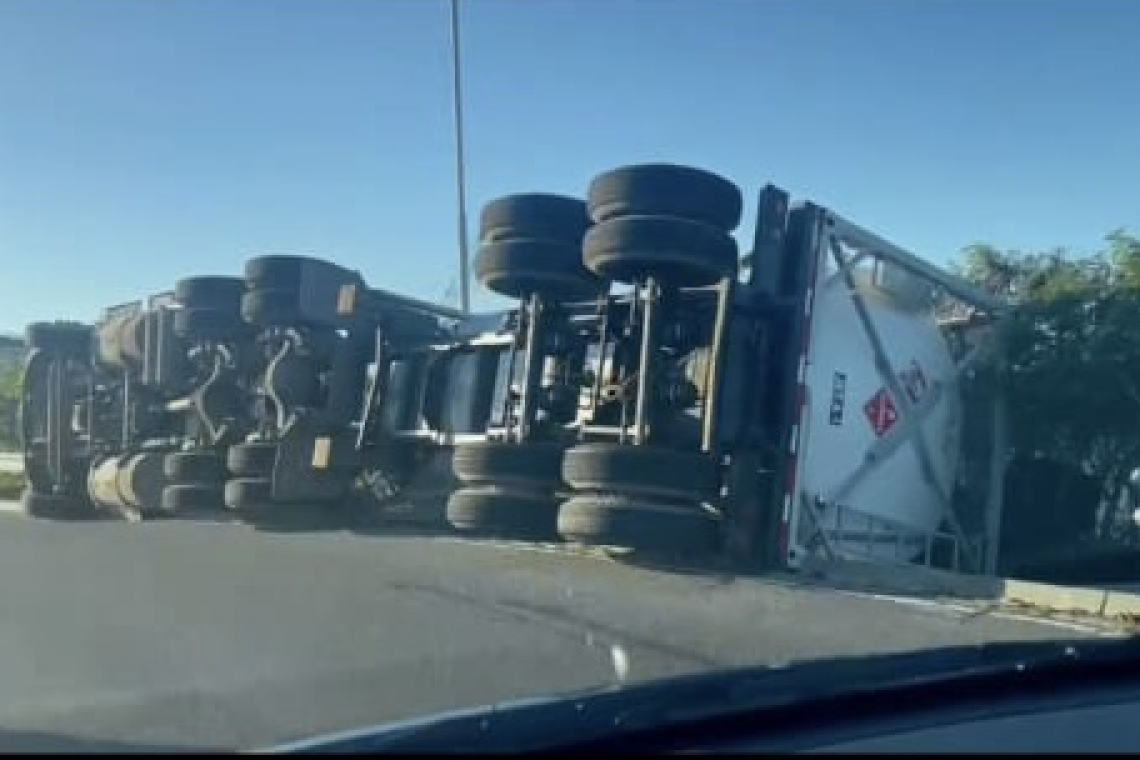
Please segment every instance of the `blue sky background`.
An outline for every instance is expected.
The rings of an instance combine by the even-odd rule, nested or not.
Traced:
[[[967,244],[985,240],[1003,247],[1095,249],[1113,227],[1135,228],[1140,202],[1139,2],[1100,0],[461,0],[471,227],[483,202],[505,193],[536,190],[583,194],[591,175],[624,163],[661,159],[713,169],[740,183],[749,198],[767,180],[825,205],[936,262],[945,263]],[[0,330],[51,317],[94,318],[102,306],[162,290],[186,274],[239,273],[245,258],[265,252],[311,253],[358,268],[375,285],[438,300],[455,284],[456,235],[447,0],[0,0]],[[498,302],[477,290],[477,307]],[[750,218],[738,231],[743,241],[751,236]]]

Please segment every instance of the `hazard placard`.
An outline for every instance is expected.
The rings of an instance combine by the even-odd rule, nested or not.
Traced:
[[[895,424],[898,419],[898,412],[895,403],[885,388],[880,388],[864,405],[863,409],[876,436],[880,437],[887,433]]]

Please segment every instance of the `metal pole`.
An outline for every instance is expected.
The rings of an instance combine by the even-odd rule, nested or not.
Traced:
[[[993,411],[990,467],[986,511],[986,521],[987,543],[985,554],[984,574],[991,576],[997,576],[1001,534],[1005,479],[1008,461],[1008,416],[1007,397],[999,390],[993,399],[992,406]]]
[[[469,259],[466,208],[466,190],[463,133],[459,23],[459,0],[450,0],[451,40],[453,71],[453,104],[455,127],[456,153],[456,172],[458,207],[459,242],[460,310],[463,314],[470,314]]]

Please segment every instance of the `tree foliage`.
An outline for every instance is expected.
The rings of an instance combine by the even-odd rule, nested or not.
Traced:
[[[1001,377],[1009,400],[1012,444],[1022,457],[1043,457],[1078,468],[1104,485],[1106,502],[1114,504],[1130,470],[1140,464],[1140,239],[1119,230],[1107,236],[1104,250],[1078,257],[1062,250],[1034,253],[1003,251],[984,244],[967,248],[958,267],[961,274],[987,291],[1007,297],[1018,307],[1003,331],[1004,349]]]
[[[16,450],[19,445],[19,436],[17,428],[20,387],[22,367],[18,362],[11,362],[0,366],[0,450]]]

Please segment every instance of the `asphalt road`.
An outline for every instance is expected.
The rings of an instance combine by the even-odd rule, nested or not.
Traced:
[[[996,639],[1058,638],[1083,634],[1043,623],[976,614],[932,603],[909,604],[754,578],[725,578],[649,570],[606,559],[444,538],[355,532],[269,533],[242,525],[202,522],[126,523],[53,523],[3,513],[0,529],[0,750],[153,751],[256,747],[320,732],[495,701],[720,667],[780,662],[827,655],[900,650]]]

